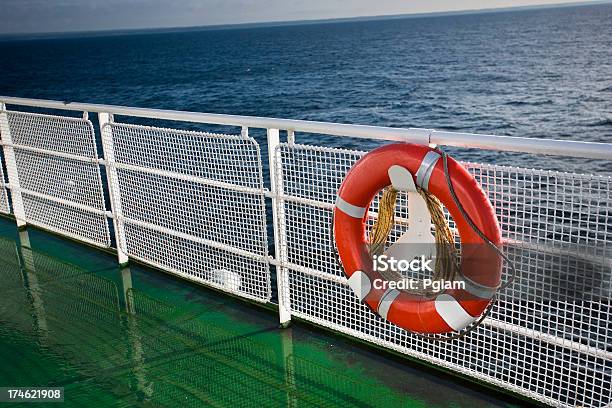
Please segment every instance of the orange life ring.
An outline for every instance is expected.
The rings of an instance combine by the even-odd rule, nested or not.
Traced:
[[[339,189],[334,210],[333,231],[339,257],[351,287],[356,295],[383,318],[405,329],[420,333],[446,333],[464,329],[486,309],[500,284],[502,263],[499,251],[486,244],[470,226],[455,203],[448,186],[440,154],[430,147],[405,143],[388,145],[375,149],[361,158],[349,171]],[[449,211],[459,232],[461,243],[461,278],[465,287],[445,290],[432,298],[395,289],[377,289],[373,283],[376,279],[382,279],[380,272],[375,271],[369,251],[366,230],[367,213],[373,198],[384,188],[392,184],[388,171],[393,166],[401,166],[415,178],[416,184],[436,196]],[[479,230],[498,247],[501,241],[499,225],[492,206],[478,183],[465,168],[449,156],[447,164],[454,192],[464,210]]]

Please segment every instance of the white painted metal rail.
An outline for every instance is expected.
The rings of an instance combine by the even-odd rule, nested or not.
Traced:
[[[475,148],[490,150],[522,152],[532,154],[546,154],[612,160],[612,144],[601,143],[527,138],[440,131],[431,129],[411,128],[407,129],[298,120],[179,111],[72,102],[65,102],[0,96],[0,100],[5,104],[76,111],[103,112],[111,114],[145,118],[170,120],[222,125],[284,130],[299,132],[413,143]]]
[[[20,227],[31,224],[98,246],[116,248],[120,264],[133,259],[256,302],[278,302],[280,323],[290,322],[292,315],[556,406],[602,407],[612,403],[612,347],[611,178],[473,163],[464,163],[487,192],[495,208],[507,243],[522,276],[502,298],[482,326],[461,340],[445,343],[425,341],[379,318],[354,297],[336,260],[329,232],[335,193],[345,173],[364,152],[295,144],[296,134],[309,133],[377,140],[598,159],[612,160],[612,144],[458,133],[414,128],[408,129],[202,113],[17,98],[0,96],[0,130],[4,164],[0,169],[0,212],[14,215]],[[234,135],[126,124],[116,120],[119,116],[237,127]],[[258,142],[247,134],[250,127],[266,129],[270,188],[265,188],[265,171]],[[400,196],[398,220],[408,219],[406,199]],[[401,221],[393,232],[396,237],[406,231]],[[22,108],[45,110],[45,114],[19,112]],[[82,112],[82,118],[67,118],[66,111]],[[89,120],[90,112],[98,113],[98,125]],[[267,240],[272,230],[274,257]],[[376,201],[370,212],[372,220],[377,212]],[[287,131],[287,140],[283,142],[279,130]]]

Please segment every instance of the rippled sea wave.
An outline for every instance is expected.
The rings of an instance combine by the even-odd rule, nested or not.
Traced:
[[[612,142],[612,4],[586,6],[462,15],[216,30],[192,30],[0,41],[0,94],[15,96],[235,114],[266,116],[400,127],[421,127],[523,137]],[[449,149],[461,159],[583,173],[612,174],[610,162]],[[300,141],[367,150],[375,146],[376,142],[298,135]]]

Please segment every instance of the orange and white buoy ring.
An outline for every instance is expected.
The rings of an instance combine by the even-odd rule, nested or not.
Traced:
[[[500,284],[502,263],[499,250],[487,244],[471,226],[455,203],[447,182],[440,153],[427,146],[402,143],[380,147],[363,156],[349,171],[339,189],[334,210],[333,232],[340,261],[348,278],[348,283],[358,297],[383,318],[409,331],[420,333],[447,333],[464,329],[479,317],[487,307]],[[375,271],[369,250],[366,229],[367,214],[372,200],[384,188],[392,184],[389,172],[399,166],[415,179],[417,185],[436,196],[448,210],[454,221],[460,236],[461,246],[460,279],[464,281],[463,288],[449,289],[431,297],[394,289],[376,288],[373,282],[378,279],[383,279],[380,272]],[[462,165],[448,156],[447,165],[454,192],[465,212],[480,232],[492,243],[499,247],[501,240],[499,225],[492,206],[478,183]]]

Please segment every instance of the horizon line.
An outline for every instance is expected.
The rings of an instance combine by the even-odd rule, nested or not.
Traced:
[[[279,20],[252,22],[177,26],[165,26],[134,28],[121,28],[90,30],[77,30],[42,32],[32,32],[0,33],[0,39],[41,39],[55,36],[59,37],[86,36],[107,36],[159,32],[199,31],[249,28],[310,25],[334,23],[369,21],[410,18],[417,18],[438,17],[458,15],[483,14],[539,9],[547,9],[596,5],[612,4],[612,0],[581,0],[575,2],[547,4],[540,4],[491,8],[453,10],[445,11],[406,13],[392,14],[370,15],[313,19],[289,20]]]

